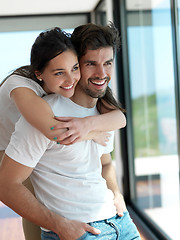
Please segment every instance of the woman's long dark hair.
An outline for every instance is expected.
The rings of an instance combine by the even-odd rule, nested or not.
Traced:
[[[43,81],[40,82],[36,77],[36,76],[34,72],[37,71],[41,73],[43,72],[49,61],[63,52],[70,49],[76,52],[72,43],[69,35],[68,34],[57,27],[54,28],[46,31],[41,32],[37,38],[36,39],[31,49],[30,64],[31,65],[23,66],[15,70],[9,75],[3,81],[0,86],[5,82],[8,77],[14,74],[29,78],[37,82],[38,84],[42,85]]]

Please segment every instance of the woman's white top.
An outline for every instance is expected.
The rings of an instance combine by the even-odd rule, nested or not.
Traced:
[[[43,89],[39,84],[32,80],[18,75],[11,75],[2,85],[0,88],[0,150],[5,150],[10,140],[10,138],[15,128],[15,123],[17,122],[21,115],[18,109],[17,108],[15,103],[11,97],[11,92],[16,88],[23,87],[32,89],[38,96],[42,97],[43,95],[47,95]]]

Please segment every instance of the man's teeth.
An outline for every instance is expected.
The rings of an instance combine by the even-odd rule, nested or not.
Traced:
[[[92,81],[93,84],[102,85],[104,84],[106,80],[102,80],[104,81]]]
[[[70,89],[74,86],[72,85],[67,87],[62,87],[65,89]]]

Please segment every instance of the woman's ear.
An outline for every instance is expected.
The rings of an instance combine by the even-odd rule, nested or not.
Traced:
[[[34,73],[36,77],[39,81],[42,81],[41,74],[40,72],[36,70]]]

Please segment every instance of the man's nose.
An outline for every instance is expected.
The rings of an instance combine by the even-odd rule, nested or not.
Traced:
[[[100,79],[104,79],[106,77],[106,73],[104,67],[102,66],[98,66],[96,70],[96,76],[100,78]]]

